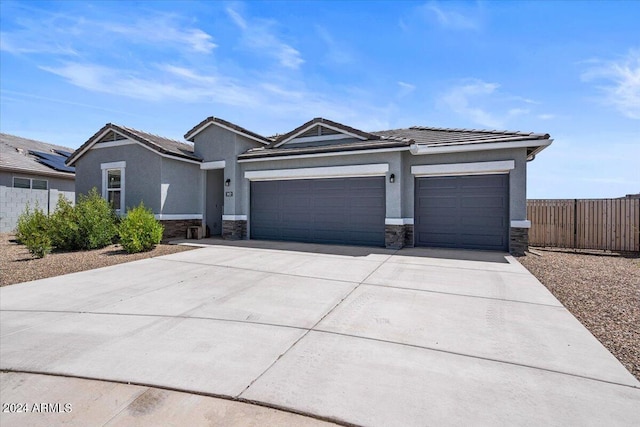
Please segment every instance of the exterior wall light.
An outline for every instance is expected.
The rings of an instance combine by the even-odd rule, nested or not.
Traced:
[[[226,187],[229,187],[230,185],[231,180],[230,179],[226,179],[225,184]]]
[[[389,177],[389,181],[390,183],[394,183],[395,181],[395,175],[393,174],[392,173]]]

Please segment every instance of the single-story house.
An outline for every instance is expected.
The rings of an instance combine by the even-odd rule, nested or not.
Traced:
[[[14,230],[19,216],[25,209],[28,203],[32,208],[37,206],[47,212],[54,209],[60,193],[72,201],[75,197],[75,172],[73,168],[64,163],[74,150],[66,147],[7,134],[0,132],[0,232],[10,232]]]
[[[324,118],[315,118],[284,134],[267,137],[216,117],[209,117],[188,131],[184,137],[190,143],[173,140],[108,123],[86,142],[68,159],[67,164],[76,167],[78,193],[97,186],[119,211],[143,201],[167,227],[167,237],[185,237],[188,227],[198,226],[208,235],[232,239],[259,239],[391,247],[422,246],[495,250],[521,253],[527,245],[529,222],[526,217],[526,164],[552,142],[548,134],[422,127],[366,132]]]

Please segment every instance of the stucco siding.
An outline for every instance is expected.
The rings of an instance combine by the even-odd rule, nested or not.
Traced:
[[[233,215],[246,214],[246,205],[243,201],[244,197],[248,191],[248,185],[245,189],[244,182],[243,173],[237,162],[237,156],[252,148],[261,147],[265,145],[215,125],[211,125],[194,137],[194,152],[203,159],[204,162],[224,160],[226,163],[224,173],[223,181],[230,180],[230,185],[224,188],[225,193],[224,202],[224,215]]]
[[[102,176],[101,163],[126,161],[124,188],[125,192],[124,207],[129,208],[137,206],[141,201],[155,213],[159,213],[161,200],[161,177],[162,157],[151,151],[137,145],[125,145],[121,146],[88,150],[76,163],[76,198],[81,194],[87,194],[94,186],[102,194]]]
[[[161,204],[158,210],[154,210],[155,213],[160,213],[164,215],[189,214],[203,214],[202,202],[203,192],[202,188],[203,184],[203,175],[198,164],[189,163],[157,156],[161,162],[161,178],[158,190],[161,194],[160,200]]]

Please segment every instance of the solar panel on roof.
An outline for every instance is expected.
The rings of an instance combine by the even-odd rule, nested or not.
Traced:
[[[54,151],[62,156],[66,157],[67,158],[71,156],[72,152],[70,152],[62,150],[54,150]]]
[[[53,169],[58,171],[75,173],[75,167],[70,167],[64,164],[64,158],[60,159],[62,160],[57,161],[53,161],[46,159],[37,159],[39,163],[43,164]]]
[[[29,153],[37,157],[38,157],[37,161],[42,164],[51,168],[58,171],[69,172],[75,172],[75,168],[65,165],[66,157],[56,154],[37,151],[30,150]]]

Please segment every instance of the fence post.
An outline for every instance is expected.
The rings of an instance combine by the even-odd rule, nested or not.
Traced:
[[[573,247],[575,251],[577,248],[578,230],[578,226],[577,221],[578,223],[577,208],[577,199],[574,199],[573,208],[573,213],[574,219],[573,224],[574,222],[574,227],[573,234],[574,232]]]

